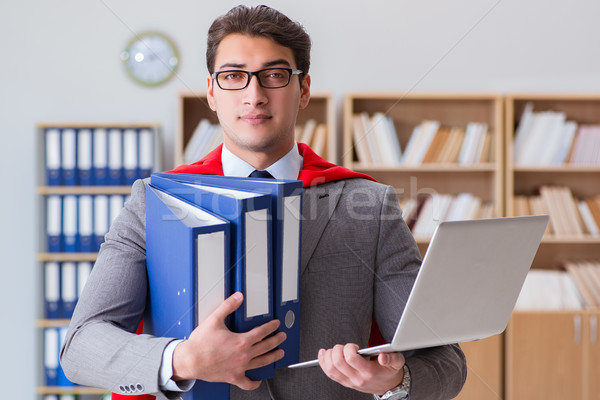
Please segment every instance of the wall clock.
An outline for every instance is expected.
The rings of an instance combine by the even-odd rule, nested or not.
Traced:
[[[176,47],[173,41],[163,34],[149,31],[136,34],[128,44],[126,48],[121,54],[121,58],[129,75],[138,83],[149,86],[156,86],[164,83],[174,76],[179,64],[179,55]]]

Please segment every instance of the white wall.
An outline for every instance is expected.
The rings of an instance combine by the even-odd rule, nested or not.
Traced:
[[[38,363],[35,323],[39,294],[35,284],[41,268],[35,261],[39,226],[35,193],[38,137],[34,125],[40,121],[156,121],[163,124],[165,167],[171,167],[174,135],[177,121],[177,93],[183,90],[204,89],[206,82],[204,59],[206,32],[212,19],[241,1],[205,1],[109,0],[92,1],[64,0],[23,0],[0,3],[0,175],[2,184],[0,232],[0,264],[3,274],[0,284],[0,302],[2,313],[0,336],[0,380],[4,398],[34,399],[35,374]],[[554,0],[344,1],[305,0],[292,2],[277,0],[268,3],[303,23],[314,40],[312,74],[313,89],[333,92],[339,101],[346,92],[360,90],[394,91],[398,90],[512,92],[534,91],[559,92],[600,92],[599,2],[580,0],[567,2]],[[181,67],[176,78],[162,87],[150,89],[135,84],[127,76],[119,59],[120,52],[134,33],[146,29],[160,30],[171,36],[181,51]]]

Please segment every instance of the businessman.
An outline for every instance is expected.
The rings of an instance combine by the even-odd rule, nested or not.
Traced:
[[[224,134],[224,144],[197,163],[176,168],[173,172],[243,176],[260,173],[279,179],[302,179],[304,188],[301,263],[301,327],[300,360],[318,357],[320,368],[276,370],[274,378],[261,382],[248,379],[244,371],[272,363],[284,355],[278,347],[285,339],[285,333],[277,333],[277,319],[245,333],[230,333],[223,320],[240,306],[244,298],[238,292],[227,299],[185,341],[134,333],[143,316],[148,293],[145,265],[145,212],[144,181],[137,181],[132,188],[132,195],[106,237],[95,266],[77,306],[61,354],[61,362],[68,377],[73,381],[127,395],[150,393],[161,399],[178,397],[198,379],[231,383],[231,399],[446,399],[458,395],[466,377],[466,362],[458,344],[402,353],[382,354],[370,360],[357,355],[357,348],[366,346],[374,318],[385,340],[391,340],[420,265],[419,251],[402,217],[394,190],[369,178],[321,160],[308,146],[294,142],[297,111],[307,106],[310,96],[310,38],[301,25],[267,6],[237,7],[215,20],[209,30],[206,57],[209,72],[207,94],[208,104],[216,112]]]

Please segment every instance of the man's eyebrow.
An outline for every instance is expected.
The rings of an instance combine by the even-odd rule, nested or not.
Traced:
[[[283,59],[278,59],[276,60],[270,61],[263,64],[263,68],[267,68],[278,65],[284,65],[288,67],[292,66],[291,65],[287,60]],[[221,70],[225,68],[232,68],[241,69],[246,67],[246,64],[234,63],[226,63],[221,65],[217,70]]]

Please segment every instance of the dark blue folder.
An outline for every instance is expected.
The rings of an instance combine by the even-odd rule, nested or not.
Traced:
[[[295,180],[282,180],[251,178],[227,177],[211,175],[165,173],[157,173],[152,176],[176,181],[218,186],[225,185],[232,188],[271,195],[272,203],[273,258],[274,262],[273,276],[274,288],[273,295],[274,317],[280,320],[280,331],[284,331],[287,337],[285,342],[280,346],[285,352],[285,356],[274,364],[276,369],[286,367],[299,361],[300,323],[300,265],[301,231],[302,182]]]
[[[190,184],[167,179],[153,175],[151,179],[152,184],[214,213],[231,222],[232,240],[230,249],[231,265],[233,273],[232,292],[239,291],[244,294],[244,301],[241,307],[233,313],[233,330],[237,332],[246,332],[273,319],[272,288],[272,277],[273,273],[270,214],[271,214],[271,196],[258,193]],[[275,366],[269,365],[264,367],[247,371],[247,377],[256,380],[266,379],[273,376]]]
[[[156,336],[171,337],[186,339],[197,325],[205,319],[229,294],[229,258],[230,222],[150,185],[146,185],[146,248],[149,291],[147,329]],[[199,400],[229,400],[229,385],[225,383],[213,383],[197,381],[192,392],[184,394],[184,398]]]

